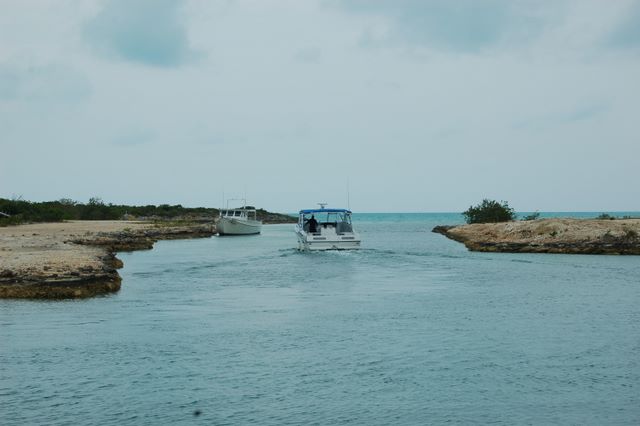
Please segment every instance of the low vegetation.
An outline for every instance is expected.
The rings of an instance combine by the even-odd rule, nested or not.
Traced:
[[[540,218],[540,214],[537,210],[536,212],[530,214],[523,217],[522,220],[525,221],[529,221],[536,220]]]
[[[601,220],[618,220],[623,219],[621,220],[630,219],[639,219],[640,217],[640,216],[633,216],[629,215],[619,216],[614,216],[607,213],[602,213],[596,217],[596,219]]]
[[[138,206],[107,204],[97,197],[93,197],[85,204],[69,199],[62,199],[57,201],[33,202],[17,199],[12,200],[0,198],[0,226],[15,225],[25,223],[48,222],[59,222],[65,220],[120,220],[124,219],[139,220],[151,220],[163,223],[169,221],[178,223],[212,220],[218,216],[220,210],[213,208],[197,207],[193,208],[167,204]],[[295,222],[295,218],[287,215],[269,212],[263,209],[257,209],[257,218],[267,223],[286,223]]]
[[[166,204],[158,205],[134,206],[110,204],[104,203],[100,198],[94,197],[85,204],[68,199],[62,199],[57,201],[37,202],[32,202],[19,199],[10,200],[0,198],[0,212],[5,213],[0,216],[0,226],[33,222],[54,222],[66,220],[116,220],[129,218],[138,219],[159,219],[163,220],[170,219],[208,216],[215,217],[218,213],[217,209],[200,207],[196,208],[186,208],[180,205],[170,205]]]
[[[510,221],[515,220],[516,216],[514,209],[510,208],[507,201],[498,202],[493,200],[484,199],[479,205],[469,207],[469,209],[462,213],[467,223],[471,224],[476,223],[493,223]]]
[[[610,215],[606,213],[603,213],[596,217],[596,219],[601,220],[613,220],[617,219],[615,217]]]

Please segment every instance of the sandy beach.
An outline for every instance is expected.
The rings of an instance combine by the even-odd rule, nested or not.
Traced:
[[[0,298],[50,298],[85,297],[116,291],[120,288],[120,278],[116,270],[123,265],[115,256],[115,252],[151,248],[155,241],[162,239],[205,237],[213,235],[215,229],[209,224],[171,224],[159,226],[148,222],[116,221],[66,221],[68,222],[31,224],[0,228]]]

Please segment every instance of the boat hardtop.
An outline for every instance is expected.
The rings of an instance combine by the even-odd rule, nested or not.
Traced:
[[[345,213],[352,214],[351,210],[343,209],[323,208],[325,209],[310,209],[300,210],[299,214],[306,214],[325,213]]]

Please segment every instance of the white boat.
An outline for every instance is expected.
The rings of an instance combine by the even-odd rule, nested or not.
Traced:
[[[295,231],[298,241],[298,249],[305,251],[330,250],[343,250],[356,249],[360,248],[361,242],[361,238],[353,229],[351,218],[352,212],[345,209],[328,209],[321,205],[322,209],[314,209],[300,210],[298,222],[295,227]]]
[[[260,234],[262,225],[261,221],[257,220],[256,210],[253,208],[248,208],[246,205],[241,208],[231,209],[221,209],[219,217],[216,223],[216,228],[219,235],[249,235]]]

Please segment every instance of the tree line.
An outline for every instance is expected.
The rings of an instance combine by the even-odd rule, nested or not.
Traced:
[[[86,204],[69,199],[61,199],[56,201],[34,202],[17,199],[12,200],[0,198],[0,226],[33,222],[54,222],[66,220],[120,220],[128,216],[141,219],[146,218],[169,219],[208,216],[214,217],[218,215],[218,209],[201,207],[192,208],[184,207],[180,204],[174,205],[165,204],[157,205],[134,206],[105,203],[99,197],[93,197]]]

